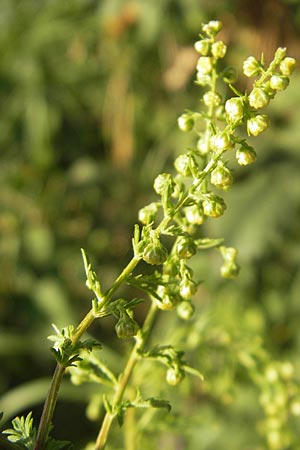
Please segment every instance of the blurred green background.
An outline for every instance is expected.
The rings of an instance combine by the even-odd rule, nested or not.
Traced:
[[[287,46],[289,55],[300,59],[300,4],[298,0],[265,0],[261,2],[230,0],[208,2],[204,0],[39,0],[0,0],[0,269],[0,410],[4,410],[6,421],[33,408],[38,417],[54,364],[46,338],[51,332],[51,322],[59,327],[78,322],[89,307],[90,294],[86,289],[80,247],[87,249],[105,287],[109,284],[131,256],[130,240],[138,209],[153,199],[152,181],[159,172],[171,170],[173,157],[193,143],[193,136],[181,135],[175,121],[185,108],[198,108],[200,92],[193,82],[197,57],[193,47],[203,22],[213,19],[222,20],[224,28],[220,37],[229,45],[227,63],[241,68],[243,59],[250,55],[260,57],[262,50],[268,62],[277,46]],[[293,75],[290,88],[278,96],[270,108],[272,129],[253,143],[259,155],[255,167],[234,169],[236,184],[225,196],[228,210],[224,218],[207,223],[206,231],[210,237],[225,236],[227,244],[238,247],[242,272],[237,282],[220,281],[218,255],[207,253],[196,258],[192,265],[200,279],[206,280],[195,300],[199,318],[191,325],[179,327],[175,315],[163,315],[161,327],[165,334],[157,337],[168,342],[168,329],[178,343],[189,350],[191,361],[205,373],[206,385],[199,388],[192,379],[179,392],[160,386],[162,397],[174,399],[174,410],[163,430],[163,420],[155,421],[159,441],[154,439],[149,418],[139,445],[145,448],[220,450],[277,448],[300,449],[300,440],[292,431],[300,425],[290,420],[283,427],[288,438],[278,448],[268,441],[257,373],[280,361],[290,361],[300,370],[300,238],[299,224],[300,212],[300,78],[298,72]],[[86,403],[92,392],[90,385],[78,390],[66,382],[55,420],[57,437],[75,440],[78,449],[94,438],[98,425],[85,418]],[[126,345],[119,346],[112,332],[112,322],[104,321],[90,332],[107,345],[106,359],[119,369],[115,357],[126,353]],[[149,385],[149,395],[155,395],[159,378]],[[238,81],[239,89],[247,89],[247,81],[242,75]],[[248,360],[252,358],[256,361],[253,376]],[[115,448],[124,448],[116,437]],[[174,428],[180,430],[185,430],[174,436]],[[174,425],[179,412],[184,414]]]

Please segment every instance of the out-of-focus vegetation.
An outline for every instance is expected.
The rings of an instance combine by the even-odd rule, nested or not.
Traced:
[[[152,199],[152,179],[191,141],[176,130],[176,118],[187,107],[196,106],[199,101],[193,83],[196,55],[192,47],[202,22],[216,18],[224,22],[224,38],[232,47],[228,62],[238,67],[249,54],[259,57],[264,50],[266,60],[278,45],[288,47],[290,55],[299,59],[300,9],[298,1],[270,0],[258,3],[233,0],[209,2],[202,0],[110,0],[36,1],[0,0],[0,142],[1,160],[0,183],[0,358],[0,406],[7,420],[32,408],[39,415],[53,365],[46,338],[51,332],[51,323],[61,326],[79,321],[89,304],[79,247],[85,247],[93,259],[104,285],[114,279],[131,252],[130,240],[138,209]],[[300,402],[298,398],[300,289],[300,186],[299,127],[300,78],[295,73],[288,91],[275,101],[271,110],[272,129],[255,145],[259,157],[254,170],[235,169],[236,187],[227,195],[228,213],[216,223],[210,221],[208,232],[213,236],[225,236],[227,244],[239,248],[242,271],[238,281],[220,281],[218,274],[219,260],[211,256],[194,262],[194,269],[204,281],[196,300],[198,319],[184,327],[177,327],[177,318],[161,318],[162,341],[170,331],[205,377],[203,386],[188,379],[175,392],[147,374],[148,384],[144,388],[152,396],[152,385],[159,385],[162,397],[170,398],[175,408],[166,420],[153,422],[147,415],[140,420],[136,448],[197,449],[298,449],[300,444],[296,431],[299,426]],[[66,381],[56,415],[56,432],[59,437],[78,441],[78,449],[93,438],[98,425],[84,418],[87,401],[93,394],[89,385],[77,390]],[[118,347],[111,331],[111,322],[105,322],[91,331],[107,346],[105,357],[118,367],[127,347]],[[87,415],[93,419],[97,398],[93,397]],[[239,89],[247,88],[245,78],[238,81]],[[116,433],[116,448],[124,448]]]

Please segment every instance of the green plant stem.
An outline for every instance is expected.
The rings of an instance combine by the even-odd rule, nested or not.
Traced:
[[[43,450],[47,439],[51,423],[57,400],[60,387],[65,371],[65,367],[57,363],[51,382],[48,394],[44,405],[43,412],[41,418],[34,450]]]
[[[117,407],[121,404],[125,390],[130,380],[134,368],[140,357],[139,353],[144,347],[148,339],[157,315],[158,309],[156,305],[152,303],[144,323],[143,327],[129,356],[127,363],[118,383],[112,403],[113,408],[117,411]],[[105,416],[95,444],[95,450],[103,450],[105,447],[110,429],[116,414],[107,412]]]
[[[45,402],[39,426],[34,450],[43,450],[49,433],[50,427],[57,401],[59,391],[66,368],[67,367],[57,364],[53,375],[48,393]],[[102,306],[103,306],[109,301],[115,292],[132,272],[138,263],[140,259],[133,257],[110,288],[103,297]],[[85,331],[88,329],[95,319],[94,311],[91,309],[79,324],[74,333],[72,340],[73,344],[76,344]]]

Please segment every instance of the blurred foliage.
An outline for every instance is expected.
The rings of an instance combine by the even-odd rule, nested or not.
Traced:
[[[265,51],[266,59],[278,45],[288,46],[289,55],[299,58],[300,5],[298,0],[267,0],[258,3],[233,0],[209,2],[202,0],[71,0],[0,0],[0,142],[1,160],[0,183],[0,349],[1,361],[0,384],[0,408],[6,412],[5,420],[35,406],[39,414],[53,364],[46,340],[52,322],[61,327],[78,321],[89,306],[79,247],[84,247],[93,258],[102,282],[108,286],[130,255],[130,240],[138,209],[150,201],[152,180],[160,171],[168,169],[177,151],[189,145],[191,137],[179,133],[175,128],[177,116],[187,107],[196,107],[198,101],[193,82],[196,55],[192,47],[202,22],[215,18],[224,22],[224,39],[232,46],[228,63],[241,67],[242,58]],[[145,366],[145,376],[148,382],[143,388],[150,396],[159,386],[162,398],[169,398],[175,406],[167,421],[164,412],[156,413],[158,420],[153,423],[149,412],[139,419],[138,448],[192,449],[298,449],[300,444],[295,437],[297,406],[291,411],[299,378],[291,374],[288,383],[280,372],[285,361],[291,361],[299,374],[300,255],[299,238],[300,194],[299,171],[300,78],[295,74],[290,89],[271,107],[273,129],[255,144],[259,158],[255,168],[235,170],[236,187],[227,195],[228,213],[216,223],[209,222],[207,232],[214,237],[225,236],[227,243],[239,248],[242,271],[238,282],[219,281],[218,271],[220,262],[213,252],[195,260],[194,269],[205,282],[196,300],[199,319],[185,327],[179,327],[175,316],[163,314],[156,339],[168,342],[169,333],[187,350],[192,363],[206,375],[204,384],[187,379],[175,393]],[[94,398],[90,388],[77,390],[66,383],[62,393],[63,404],[58,408],[57,433],[82,445],[90,439],[91,425],[80,417],[87,398]],[[91,331],[108,345],[104,355],[116,370],[121,362],[115,356],[126,352],[126,343],[120,349],[111,333],[111,321],[105,320]],[[275,414],[269,414],[262,400],[271,383],[275,399],[283,384],[291,384],[289,395]],[[263,437],[279,429],[284,431],[285,441],[277,446]],[[64,410],[73,402],[72,424],[65,423]],[[274,383],[267,378],[271,366],[278,375]],[[138,384],[144,379],[140,370],[136,375]],[[246,81],[240,78],[239,88],[246,89]],[[277,425],[269,425],[270,417],[277,419]],[[77,420],[82,427],[81,434],[74,425]],[[116,436],[115,449],[123,446]],[[156,441],[153,432],[159,431]]]

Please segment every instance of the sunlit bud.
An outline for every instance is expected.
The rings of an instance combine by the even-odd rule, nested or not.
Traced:
[[[141,223],[146,224],[147,224],[153,221],[158,210],[159,206],[157,203],[151,203],[138,211],[138,218]]]
[[[227,48],[223,41],[217,41],[212,44],[212,48],[211,48],[213,56],[217,58],[222,58],[225,56]]]
[[[225,262],[231,262],[235,261],[238,252],[237,251],[234,247],[229,247],[221,246],[220,249],[220,251]]]
[[[212,171],[211,176],[211,183],[217,187],[226,190],[233,182],[233,177],[229,169],[225,166],[223,162],[219,161],[216,168]]]
[[[269,124],[269,118],[265,115],[257,115],[247,121],[247,129],[248,135],[258,136],[256,135],[258,135],[268,128]]]
[[[197,68],[198,73],[199,73],[203,75],[209,75],[213,68],[213,62],[211,57],[206,56],[202,56],[198,59]]]
[[[232,262],[225,262],[221,267],[220,271],[223,278],[229,279],[233,279],[237,277],[239,273],[240,269],[238,265],[236,263]]]
[[[285,76],[273,75],[270,79],[270,87],[275,90],[277,91],[281,91],[286,89],[289,84],[289,78],[288,78]]]
[[[215,36],[222,28],[222,24],[220,21],[214,20],[209,22],[203,26],[203,32],[204,32],[211,36]]]
[[[192,116],[188,114],[183,114],[177,119],[179,129],[184,132],[187,132],[192,130],[194,125],[194,120]]]
[[[177,255],[181,258],[186,258],[186,259],[190,258],[197,253],[197,246],[192,238],[181,236],[183,237],[179,237],[176,243],[176,251]]]
[[[249,95],[248,99],[249,101],[250,106],[256,109],[266,107],[269,103],[270,99],[266,92],[263,89],[259,88],[254,88]]]
[[[215,92],[209,91],[203,95],[203,100],[206,106],[212,107],[217,106],[220,104],[221,100],[221,96]]]
[[[279,47],[276,51],[274,56],[274,60],[278,60],[278,63],[279,61],[284,59],[286,55],[286,48],[282,47]]]
[[[226,205],[224,201],[221,197],[214,195],[209,195],[203,202],[203,210],[205,215],[214,218],[221,217],[219,216],[223,215],[226,209]]]
[[[184,372],[177,367],[175,368],[169,368],[167,371],[166,376],[166,380],[169,385],[174,386],[178,385],[182,380],[184,377]]]
[[[197,72],[196,77],[196,83],[202,86],[210,86],[211,84],[211,77],[208,75],[206,75],[201,72]]]
[[[157,194],[162,195],[169,186],[174,184],[174,182],[171,175],[167,173],[161,173],[163,174],[159,174],[155,179],[153,185],[154,189]]]
[[[202,40],[196,41],[194,45],[196,51],[202,55],[204,56],[208,55],[210,51],[211,45],[210,41],[208,39],[204,39]]]
[[[127,314],[125,315],[126,314],[122,315],[121,316],[116,325],[115,328],[117,336],[122,339],[127,339],[134,336],[138,333],[139,329],[139,327],[136,321],[128,316]]]
[[[237,124],[238,123],[242,121],[244,114],[244,102],[243,98],[239,97],[235,97],[226,101],[225,106],[226,116],[229,123]]]
[[[184,277],[181,281],[179,287],[179,292],[182,298],[188,300],[186,299],[190,299],[197,291],[197,283],[196,283],[191,279],[187,277]]]
[[[244,61],[243,66],[243,70],[244,74],[248,77],[256,76],[260,73],[261,67],[260,63],[259,62],[255,57],[251,56],[250,56]]]
[[[236,152],[236,159],[239,165],[244,166],[248,165],[256,161],[257,157],[256,153],[253,147],[247,146],[241,146]]]
[[[208,139],[202,138],[200,138],[197,142],[197,149],[200,153],[201,155],[205,155],[210,151],[210,147]]]
[[[189,301],[183,301],[179,303],[177,307],[177,313],[180,318],[184,320],[188,320],[192,318],[193,317],[195,312],[195,308],[193,304]]]
[[[176,303],[176,302],[173,295],[170,295],[170,293],[167,287],[163,285],[159,285],[157,289],[157,293],[159,296],[161,300],[157,300],[156,303],[158,307],[162,310],[169,310],[173,309]]]
[[[203,209],[201,205],[196,204],[185,208],[185,216],[187,220],[188,223],[195,225],[199,225],[203,223],[204,219]]]
[[[211,147],[214,151],[219,151],[226,150],[232,147],[232,143],[230,137],[231,136],[227,133],[219,133],[211,137],[210,141]]]
[[[280,70],[283,75],[288,76],[292,74],[296,67],[296,61],[295,59],[290,57],[287,57],[283,59],[280,64]]]
[[[156,239],[148,244],[147,244],[143,252],[143,253],[142,257],[145,262],[152,265],[159,265],[163,264],[166,260],[168,256],[168,253],[165,247],[162,245],[158,239]]]
[[[175,167],[178,173],[184,176],[191,176],[192,172],[191,171],[191,167],[197,168],[195,158],[188,154],[181,154],[175,159],[174,164]]]

